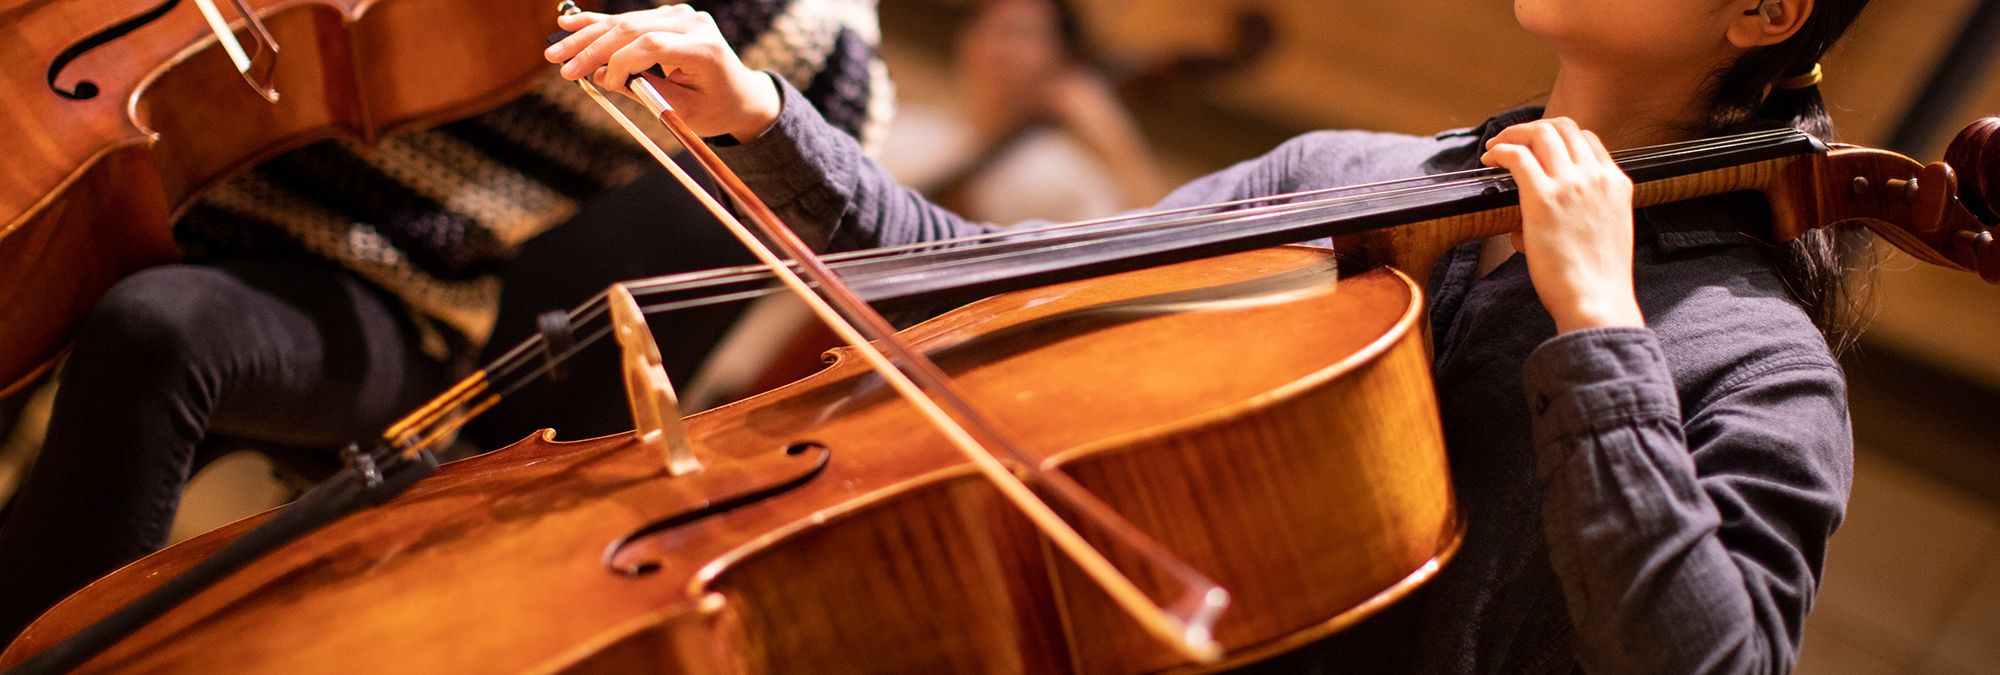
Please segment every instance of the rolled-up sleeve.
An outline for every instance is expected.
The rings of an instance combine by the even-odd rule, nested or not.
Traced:
[[[778,118],[767,132],[745,142],[718,144],[717,152],[807,243],[824,250],[847,250],[934,241],[989,231],[993,226],[968,220],[925,200],[921,195],[898,184],[884,168],[867,158],[856,140],[825,121],[800,92],[781,77],[772,77],[781,94],[782,108]]]
[[[1684,412],[1664,354],[1652,330],[1619,328],[1576,331],[1546,341],[1525,361],[1523,376],[1543,497],[1545,538],[1576,634],[1575,657],[1588,672],[1787,672],[1793,666],[1829,538],[1842,517],[1851,479],[1852,447],[1846,412],[1844,380],[1829,358],[1792,355],[1741,364]]]
[[[784,106],[772,127],[760,136],[740,143],[722,138],[716,152],[807,242],[820,249],[840,250],[920,243],[993,231],[995,225],[968,220],[926,200],[922,195],[897,183],[891,173],[867,157],[853,138],[828,124],[792,85],[774,76]],[[1263,156],[1192,181],[1173,192],[1155,208],[1178,208],[1287,192],[1299,188],[1298,174],[1310,167],[1323,171],[1341,169],[1356,179],[1378,177],[1366,171],[1371,150],[1394,147],[1411,154],[1408,138],[1382,134],[1356,136],[1343,144],[1326,140],[1341,137],[1322,132],[1293,139]],[[1307,164],[1306,153],[1317,146],[1325,154],[1345,157],[1345,165],[1330,167]]]

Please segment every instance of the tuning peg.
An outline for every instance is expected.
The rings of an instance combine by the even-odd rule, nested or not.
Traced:
[[[1978,262],[1978,270],[1980,274],[1987,282],[2000,283],[2000,241],[1997,241],[1993,231],[1989,230],[1979,234],[1975,239],[1976,258]]]
[[[1987,117],[1974,122],[1961,131],[1947,147],[1943,161],[1955,170],[1959,181],[1959,197],[1961,202],[1977,219],[1990,225],[2000,224],[2000,178],[1994,175],[2000,172],[2000,117]]]

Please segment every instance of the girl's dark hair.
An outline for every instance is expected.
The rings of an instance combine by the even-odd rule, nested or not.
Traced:
[[[1799,31],[1783,42],[1750,50],[1715,76],[1710,89],[1713,103],[1707,118],[1710,133],[1721,134],[1780,126],[1794,127],[1828,141],[1836,140],[1834,130],[1818,86],[1784,90],[1773,86],[1779,80],[1808,73],[1862,12],[1868,0],[1819,0]],[[1859,332],[1864,314],[1856,299],[1866,287],[1851,272],[1872,268],[1874,238],[1858,225],[1843,226],[1813,229],[1772,251],[1781,276],[1837,355],[1852,345]]]

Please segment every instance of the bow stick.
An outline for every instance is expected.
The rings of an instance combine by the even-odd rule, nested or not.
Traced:
[[[906,344],[887,321],[856,294],[742,181],[680,116],[643,74],[631,77],[625,85],[702,166],[764,236],[783,250],[789,265],[713,197],[700,187],[588,78],[577,81],[609,114],[780,280],[894,388],[921,411],[1018,510],[1148,631],[1188,658],[1207,663],[1220,659],[1222,649],[1212,638],[1213,623],[1228,604],[1228,592],[1180,560],[1065,475],[1044,469],[1010,442],[968,403],[941,369]],[[1184,591],[1170,609],[1154,601],[1002,463],[996,449],[1013,459],[1021,471],[1117,545],[1181,584]],[[572,1],[565,0],[558,8],[565,15],[581,12]]]

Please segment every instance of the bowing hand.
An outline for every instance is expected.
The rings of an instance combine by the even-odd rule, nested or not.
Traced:
[[[774,123],[783,105],[775,84],[767,75],[747,68],[724,39],[711,15],[682,5],[668,5],[653,9],[613,15],[589,12],[558,17],[558,26],[573,33],[545,50],[547,60],[562,64],[561,75],[574,81],[588,77],[606,89],[632,95],[625,85],[634,75],[645,76],[696,132],[704,136],[731,135],[746,141],[759,136]],[[657,64],[666,77],[645,73]]]

